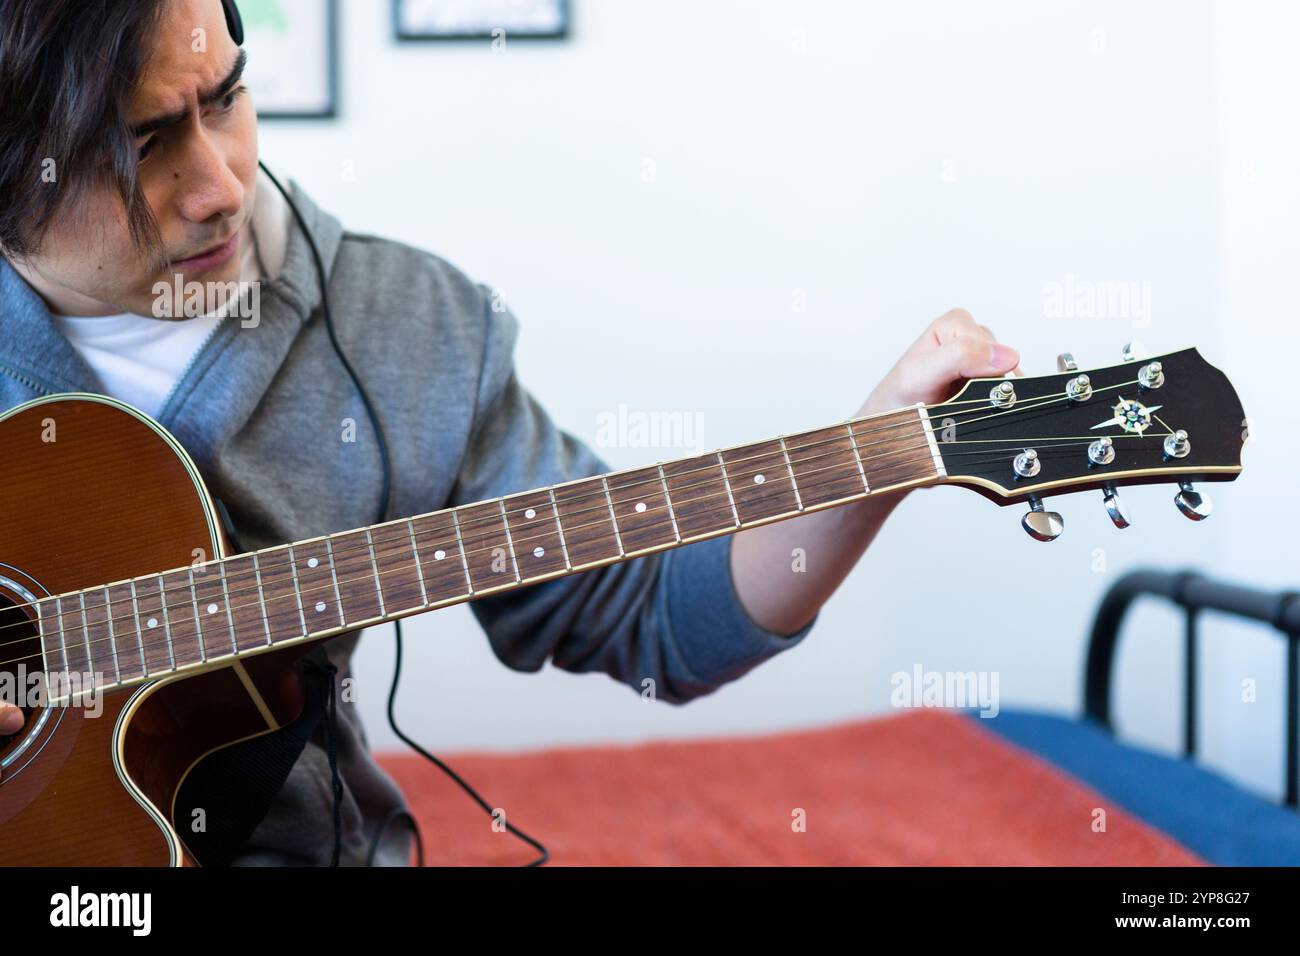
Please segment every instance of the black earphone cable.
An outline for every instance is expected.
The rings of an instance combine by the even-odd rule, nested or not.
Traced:
[[[368,415],[379,447],[383,474],[381,503],[377,523],[382,523],[387,517],[391,487],[391,459],[385,435],[370,398],[353,367],[346,357],[337,339],[328,298],[327,279],[321,254],[303,216],[285,188],[260,159],[259,166],[286,201],[310,249],[321,286],[321,310],[332,347],[353,383]],[[396,655],[393,676],[387,701],[387,717],[394,734],[415,751],[438,767],[465,791],[490,817],[495,811],[475,790],[445,763],[422,747],[401,730],[395,718],[395,703],[400,679],[403,647],[400,619],[394,621]],[[424,847],[416,822],[407,811],[395,807],[381,822],[372,840],[366,864],[372,866],[384,831],[394,819],[403,818],[409,822],[416,842],[418,866],[424,866]],[[548,861],[549,853],[545,846],[506,820],[505,827],[509,832],[539,851],[541,855],[524,866],[540,866]],[[335,843],[331,865],[337,865],[340,849],[340,824],[336,805],[335,822]]]

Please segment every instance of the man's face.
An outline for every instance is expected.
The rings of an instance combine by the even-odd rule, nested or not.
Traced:
[[[166,0],[162,21],[128,117],[140,151],[140,185],[157,221],[170,266],[159,270],[130,241],[125,209],[107,180],[96,186],[80,212],[66,211],[55,221],[37,255],[14,266],[57,313],[79,315],[109,315],[120,312],[156,315],[155,283],[200,283],[236,283],[253,213],[257,167],[256,111],[247,94],[240,94],[239,69],[242,54],[229,35],[220,0]],[[234,244],[218,263],[195,261],[229,240]]]

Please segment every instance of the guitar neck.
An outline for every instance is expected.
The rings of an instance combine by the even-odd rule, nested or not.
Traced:
[[[183,567],[43,599],[37,605],[46,675],[80,675],[82,682],[106,689],[227,663],[232,659],[322,638],[866,498],[870,495],[940,481],[946,474],[925,407],[918,406],[627,471],[616,472]]]

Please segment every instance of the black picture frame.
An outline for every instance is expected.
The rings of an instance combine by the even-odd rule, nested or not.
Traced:
[[[326,106],[320,110],[287,110],[258,108],[258,120],[296,121],[337,120],[341,113],[340,101],[340,19],[339,0],[320,0],[324,5],[324,15],[326,23]]]
[[[391,0],[391,5],[394,39],[400,43],[451,42],[491,40],[493,36],[491,32],[419,33],[406,32],[403,28],[402,8],[409,0]],[[506,37],[508,41],[565,40],[571,36],[572,13],[570,0],[556,0],[561,19],[559,30],[547,32],[518,32],[507,30]]]

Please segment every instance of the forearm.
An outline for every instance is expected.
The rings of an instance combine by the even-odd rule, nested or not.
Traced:
[[[731,568],[736,590],[747,612],[760,625],[779,634],[792,634],[807,624],[838,587],[874,539],[881,525],[906,493],[901,491],[878,495],[854,503],[743,531],[737,534],[731,550]]]

